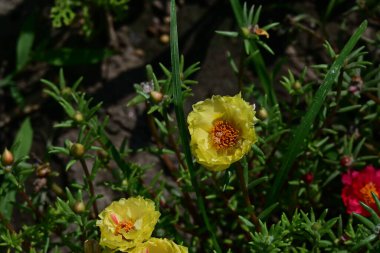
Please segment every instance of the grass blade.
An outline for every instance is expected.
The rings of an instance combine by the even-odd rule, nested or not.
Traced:
[[[200,193],[199,187],[194,170],[194,166],[190,149],[189,141],[188,136],[188,131],[186,126],[184,113],[183,106],[183,99],[181,87],[180,72],[179,54],[178,43],[177,24],[176,17],[176,8],[175,1],[171,0],[170,13],[171,11],[170,34],[170,50],[171,54],[172,74],[173,98],[174,105],[181,142],[185,155],[186,162],[188,167],[192,185],[196,195],[197,203],[201,213],[202,217],[207,229],[210,233],[214,248],[215,248],[216,252],[221,253],[221,249],[217,241],[215,233],[214,234],[215,229],[212,228],[208,218],[204,203]]]

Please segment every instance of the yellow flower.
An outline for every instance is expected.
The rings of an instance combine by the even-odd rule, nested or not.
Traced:
[[[101,233],[100,245],[105,246],[113,250],[118,250],[124,252],[129,251],[138,244],[150,238],[156,224],[160,215],[159,211],[155,211],[155,206],[153,201],[139,197],[133,197],[126,199],[121,199],[118,201],[113,202],[104,210],[99,214],[100,220],[97,221],[96,225],[99,226]]]
[[[167,239],[151,238],[147,241],[137,246],[131,253],[186,253],[189,251],[186,247],[175,244],[173,241]]]
[[[226,169],[234,162],[239,160],[250,150],[252,145],[257,139],[254,127],[255,114],[254,107],[250,105],[242,99],[240,94],[233,96],[214,96],[210,99],[196,103],[193,107],[193,111],[188,116],[188,121],[191,138],[191,149],[198,163],[213,171],[218,171]]]

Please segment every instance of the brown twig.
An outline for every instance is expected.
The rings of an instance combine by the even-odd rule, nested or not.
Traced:
[[[42,218],[42,214],[39,211],[34,205],[32,201],[25,191],[21,189],[19,191],[20,194],[23,198],[27,204],[29,208],[33,210],[33,211],[36,215],[37,219],[41,219]]]

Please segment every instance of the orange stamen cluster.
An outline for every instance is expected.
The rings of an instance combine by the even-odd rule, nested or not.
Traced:
[[[115,214],[111,214],[111,218],[115,224],[116,225],[114,234],[117,235],[118,235],[122,232],[120,231],[123,230],[127,233],[133,229],[134,229],[134,224],[133,222],[129,220],[123,221],[120,222]]]
[[[229,122],[222,120],[217,120],[219,121],[215,121],[213,127],[211,131],[211,139],[212,143],[216,148],[218,150],[222,150],[230,148],[236,145],[238,141],[239,137],[239,131],[232,126]]]
[[[376,203],[375,202],[372,196],[371,192],[373,192],[378,198],[379,196],[379,195],[376,189],[376,187],[374,183],[372,182],[370,182],[365,185],[365,186],[360,189],[360,193],[362,194],[364,201],[367,205],[372,204]]]

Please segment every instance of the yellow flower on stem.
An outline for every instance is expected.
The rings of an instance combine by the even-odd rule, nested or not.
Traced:
[[[193,110],[188,116],[188,121],[191,138],[191,149],[198,163],[210,170],[215,171],[220,171],[228,168],[233,163],[239,160],[251,149],[252,145],[257,139],[254,127],[255,114],[254,107],[241,98],[241,93],[234,96],[214,96],[210,99],[193,104]]]
[[[124,252],[126,252],[130,250],[140,243],[150,238],[156,224],[160,215],[159,211],[155,211],[155,206],[153,201],[139,197],[132,197],[127,199],[122,199],[113,202],[99,214],[100,221],[99,219],[95,225],[99,226],[101,233],[100,245],[105,246],[113,250],[118,250]]]
[[[175,244],[173,241],[167,239],[151,238],[149,240],[137,246],[131,253],[187,253],[188,249],[186,247]]]

